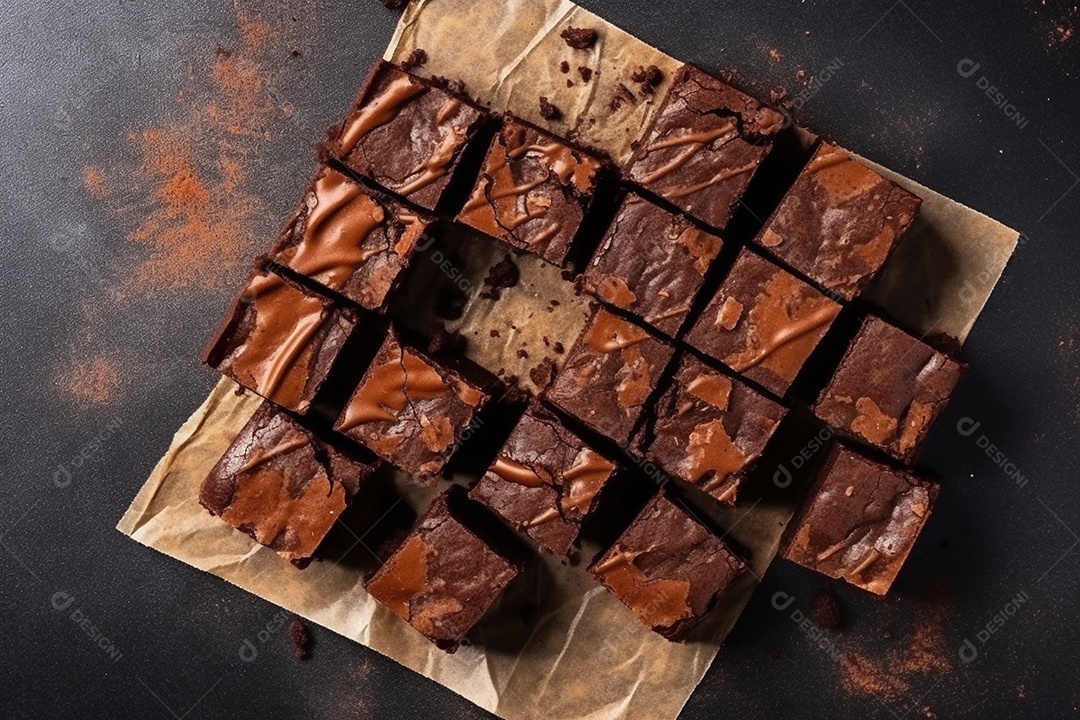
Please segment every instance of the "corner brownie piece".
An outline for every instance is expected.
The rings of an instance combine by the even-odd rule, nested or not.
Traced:
[[[302,565],[309,561],[340,515],[351,503],[361,484],[375,469],[320,439],[288,414],[265,401],[237,436],[202,484],[199,496],[200,503],[210,512],[295,564]]]
[[[915,220],[922,200],[865,166],[836,145],[823,142],[759,235],[757,242],[803,274],[849,301],[858,296],[879,272],[894,249]]]
[[[390,463],[425,480],[434,481],[456,449],[463,434],[490,396],[479,386],[462,377],[458,372],[437,363],[414,349],[403,346],[396,334],[391,331],[333,428],[362,444]]]
[[[785,408],[739,381],[713,370],[691,356],[681,358],[671,387],[665,391],[635,442],[638,450],[660,465],[666,472],[700,488],[723,504],[734,505],[740,487],[756,465],[763,451],[787,413]]]
[[[879,318],[871,316],[866,318],[827,387],[823,390],[813,410],[817,417],[835,427],[906,463],[914,461],[934,422],[944,410],[966,371],[965,366]]]
[[[564,558],[570,554],[584,521],[594,508],[599,494],[616,469],[615,465],[590,447],[567,429],[551,414],[537,408],[527,413],[518,424],[488,472],[470,492],[469,497],[483,504],[503,518],[517,530],[526,533],[541,546]]]
[[[203,361],[243,386],[285,408],[301,414],[306,413],[329,375],[331,367],[358,323],[356,315],[264,268],[255,274],[236,302],[204,354]]]
[[[561,371],[544,395],[547,401],[579,419],[595,431],[624,446],[628,443],[643,413],[645,404],[655,388],[674,353],[674,349],[642,328],[603,309],[598,309],[570,353]]]
[[[535,254],[556,265],[564,263],[595,193],[601,165],[599,160],[566,145],[555,137],[509,117],[494,139],[484,162],[483,170],[458,220],[511,246]]]
[[[324,167],[310,187],[303,204],[294,215],[270,254],[270,259],[339,293],[369,310],[380,311],[387,305],[390,296],[410,262],[418,244],[434,219],[405,208],[402,204],[360,186],[332,168]]]
[[[629,194],[582,278],[583,289],[607,303],[632,313],[660,331],[673,337],[679,332],[704,281],[706,273],[722,249],[722,239],[701,229],[683,216],[668,212],[636,194]]]
[[[354,109],[341,127],[331,135],[327,151],[357,173],[429,210],[444,209],[439,206],[465,151],[486,121],[486,114],[447,91],[381,61],[369,77]]]
[[[908,556],[927,521],[939,494],[939,486],[935,483],[870,460],[843,445],[836,445],[821,468],[805,503],[787,529],[782,551],[784,557],[805,567],[880,595],[887,593]]]
[[[416,524],[405,540],[366,584],[367,591],[378,601],[407,622],[443,650],[454,652],[467,634],[490,608],[522,568],[505,548],[496,547],[477,532],[475,523],[468,515],[463,488],[455,487],[436,499],[429,510]]]
[[[681,209],[715,228],[722,229],[727,225],[759,165],[770,149],[775,136],[785,125],[785,116],[762,105],[756,100],[692,66],[686,65],[676,74],[669,94],[645,140],[641,142],[629,168],[630,178],[641,186],[675,204]]]
[[[644,624],[669,640],[680,641],[712,610],[745,572],[747,567],[719,538],[661,491],[644,509],[611,548],[595,561],[589,569],[592,576],[635,613]]]
[[[842,309],[840,304],[827,297],[815,288],[765,259],[744,249],[719,290],[686,338],[689,344],[781,397],[785,394]]]

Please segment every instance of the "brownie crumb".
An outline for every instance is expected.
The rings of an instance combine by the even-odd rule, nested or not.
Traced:
[[[489,335],[492,338],[499,338],[501,334],[499,330],[497,329],[494,329],[490,330]]]
[[[442,323],[433,326],[428,347],[428,354],[435,357],[442,356],[455,356],[463,354],[467,345],[467,339],[458,332],[448,330]]]
[[[573,88],[575,85],[573,81],[568,79],[566,82],[568,88]]]
[[[593,69],[588,67],[582,66],[578,68],[579,74],[584,82],[587,83],[591,81],[594,73]]]
[[[640,67],[632,74],[631,79],[636,83],[641,85],[641,90],[643,94],[650,95],[654,93],[656,88],[662,83],[664,76],[660,68],[655,65],[647,67]]]
[[[547,97],[542,96],[539,98],[540,114],[545,120],[558,120],[562,115],[561,111],[549,101]]]
[[[555,342],[553,349],[555,353],[560,355],[565,353],[565,348],[562,342]]]
[[[290,57],[295,58],[299,58],[302,54],[300,50],[296,48],[294,48],[290,50]]]
[[[297,660],[304,660],[308,658],[311,641],[309,632],[307,627],[300,619],[293,619],[288,628],[288,636],[293,647],[294,655]]]
[[[576,49],[589,49],[595,45],[599,36],[598,32],[594,29],[568,27],[562,31],[560,35],[569,47]]]
[[[542,389],[547,387],[554,380],[557,370],[553,361],[549,359],[545,359],[541,364],[535,367],[530,370],[530,378],[535,386]]]
[[[636,97],[632,91],[624,84],[620,83],[618,87],[618,91],[612,99],[610,106],[613,111],[621,109],[624,104],[629,104],[633,105],[637,102]]]
[[[427,63],[429,57],[425,50],[416,47],[412,52],[403,62],[401,66],[403,70],[410,71]]]
[[[569,74],[571,69],[570,62],[563,60],[560,65],[560,71],[564,74]]]
[[[499,300],[503,289],[514,288],[520,281],[520,270],[508,254],[502,260],[491,267],[487,276],[484,280],[484,284],[488,289],[479,296],[486,299]]]
[[[517,357],[520,359],[528,359],[529,356],[528,352],[524,349],[519,349],[517,352]]]
[[[451,94],[463,96],[467,94],[465,84],[461,81],[451,80],[443,76],[434,76],[429,79],[431,84]]]
[[[843,621],[842,612],[838,597],[831,589],[825,589],[817,595],[813,603],[811,611],[811,618],[818,627],[830,630],[834,630],[840,627]]]

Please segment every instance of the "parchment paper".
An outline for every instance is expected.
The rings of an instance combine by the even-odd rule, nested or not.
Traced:
[[[117,527],[143,544],[223,578],[275,604],[374,649],[504,718],[675,718],[702,677],[772,559],[798,497],[798,483],[778,489],[767,472],[741,496],[738,507],[725,511],[703,502],[699,510],[728,531],[727,539],[752,551],[752,572],[738,591],[684,645],[672,644],[646,630],[628,610],[576,568],[545,556],[518,582],[455,655],[444,654],[365,594],[359,564],[348,560],[317,562],[302,572],[201,509],[196,498],[199,484],[261,401],[250,393],[238,395],[232,381],[222,380],[177,435]],[[632,138],[641,134],[669,88],[661,86],[653,102],[640,102],[612,115],[609,106],[619,84],[639,66],[659,65],[670,78],[680,63],[565,0],[418,0],[407,9],[386,56],[398,61],[420,46],[431,58],[419,71],[465,82],[469,92],[498,111],[505,110],[626,161]],[[872,293],[891,313],[918,329],[966,338],[1016,246],[1019,234],[972,210],[886,171],[926,200],[918,227],[900,249]],[[471,294],[463,318],[454,325],[470,338],[470,354],[487,368],[523,378],[545,359],[558,364],[557,342],[569,349],[584,323],[589,308],[553,268],[532,258],[518,262],[523,281],[497,302],[477,297],[488,268],[502,256],[492,251],[471,260],[459,287]],[[571,51],[558,36],[569,25],[599,29],[601,41],[590,51]],[[432,495],[399,475],[391,481],[406,503],[419,513]],[[552,124],[539,117],[538,96],[546,95],[564,112],[564,119]],[[579,81],[578,65],[600,70],[588,86]],[[412,305],[407,317],[426,323],[430,309]],[[361,533],[349,549],[371,554]],[[767,470],[791,455],[781,448]],[[571,63],[570,76],[557,70],[562,58]]]

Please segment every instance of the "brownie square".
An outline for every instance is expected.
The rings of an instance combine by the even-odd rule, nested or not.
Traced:
[[[463,435],[490,396],[480,387],[463,378],[459,373],[432,360],[414,349],[403,346],[395,332],[390,333],[333,428],[362,444],[391,464],[432,483],[456,450]]]
[[[633,181],[715,228],[722,229],[727,225],[759,165],[770,149],[775,136],[785,125],[785,116],[762,105],[754,99],[694,67],[686,65],[676,74],[669,94],[645,140],[641,142],[630,165],[629,174]]]
[[[804,504],[786,531],[782,556],[805,567],[880,595],[887,593],[908,556],[927,521],[939,494],[939,486],[935,483],[870,460],[851,449],[838,444],[833,448],[819,472]]]
[[[328,152],[356,172],[427,210],[441,209],[442,200],[467,148],[487,121],[486,114],[450,92],[405,72],[386,62],[380,62],[369,77],[354,108],[341,127],[335,130],[328,143]]]
[[[661,491],[645,508],[608,551],[596,560],[589,569],[591,575],[636,614],[644,624],[669,640],[680,641],[712,610],[745,572],[747,567],[719,538]]]
[[[373,311],[384,309],[414,253],[434,219],[406,208],[402,204],[360,186],[332,168],[324,167],[308,190],[305,201],[292,218],[270,254],[270,259]]]
[[[210,512],[295,564],[302,565],[309,561],[343,511],[350,505],[362,482],[374,472],[374,468],[323,441],[288,414],[265,401],[237,436],[201,485],[199,502]]]
[[[520,571],[520,566],[505,550],[496,547],[478,533],[463,503],[468,502],[461,487],[455,487],[437,498],[428,511],[415,525],[404,541],[366,584],[367,591],[378,601],[407,622],[443,650],[454,652],[467,634],[490,608]]]
[[[535,407],[522,418],[489,470],[469,494],[470,498],[483,504],[504,519],[519,532],[525,532],[542,547],[564,558],[570,554],[584,521],[594,508],[599,494],[617,467],[568,430],[551,414]]]
[[[725,505],[734,505],[740,487],[759,461],[763,451],[787,413],[786,409],[743,383],[708,367],[688,354],[681,359],[671,385],[660,398],[649,420],[635,441],[638,451],[646,455],[670,474],[698,487]]]
[[[765,226],[756,242],[803,274],[849,301],[860,295],[882,268],[889,256],[915,220],[922,203],[921,199],[881,176],[853,158],[842,148],[823,142]]]
[[[326,382],[332,365],[357,325],[356,315],[264,268],[256,272],[237,300],[204,354],[204,362],[241,385],[285,408],[304,415],[309,410],[315,397]]]
[[[638,424],[648,400],[674,354],[674,348],[642,328],[603,309],[598,309],[569,354],[563,368],[545,394],[547,401],[580,420],[594,430],[625,447]]]
[[[915,460],[933,424],[944,410],[967,369],[964,365],[878,318],[871,316],[866,318],[827,387],[821,393],[813,410],[817,417],[836,428],[908,464]]]
[[[840,304],[827,297],[815,288],[772,263],[749,251],[743,249],[721,287],[686,338],[689,344],[781,397],[785,394],[842,309]]]
[[[515,248],[535,254],[556,265],[564,263],[593,198],[602,164],[599,160],[565,144],[555,137],[509,117],[492,142],[485,159],[482,172],[458,220]]]
[[[670,213],[636,194],[630,194],[626,198],[582,278],[583,289],[607,303],[634,314],[659,331],[673,337],[679,332],[704,281],[706,273],[722,249],[722,239],[701,229],[681,215]]]

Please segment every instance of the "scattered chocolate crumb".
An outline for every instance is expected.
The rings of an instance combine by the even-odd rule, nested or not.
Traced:
[[[433,326],[427,352],[432,356],[445,356],[460,355],[464,353],[468,340],[458,332],[448,330],[445,325],[438,323]]]
[[[568,79],[566,82],[568,88],[572,88],[576,86],[575,85],[573,81]]]
[[[557,370],[553,361],[549,359],[545,359],[541,364],[530,370],[530,378],[535,386],[539,388],[545,388],[554,380]]]
[[[564,60],[560,65],[560,70],[563,74],[567,74],[571,72],[571,67],[569,62]]]
[[[648,67],[640,66],[631,76],[632,81],[642,86],[641,90],[643,94],[650,95],[654,93],[656,88],[663,82],[663,72],[655,64]]]
[[[309,650],[311,642],[310,635],[307,627],[300,619],[294,619],[290,624],[288,628],[288,637],[292,644],[296,660],[305,660],[309,655]]]
[[[500,299],[502,290],[517,286],[521,277],[519,269],[510,256],[506,255],[501,261],[492,266],[483,282],[488,289],[480,294],[481,298],[496,300]]]
[[[560,35],[569,47],[576,49],[589,49],[595,45],[599,37],[598,32],[594,29],[568,27],[562,31]]]
[[[783,56],[778,49],[774,48],[769,48],[768,53],[770,60],[774,63],[780,62],[783,58]]]
[[[435,86],[452,94],[463,95],[467,95],[467,89],[464,83],[458,80],[451,80],[442,76],[434,76],[428,79]]]
[[[560,301],[556,299],[551,299],[549,304],[553,307],[557,307],[561,305]]]
[[[560,342],[555,342],[553,349],[556,354],[565,354],[565,349],[564,345]]]
[[[545,120],[558,120],[562,115],[561,111],[549,101],[547,97],[542,96],[539,98],[540,114]]]
[[[528,359],[529,356],[528,352],[524,349],[519,349],[517,352],[517,357],[520,359]]]
[[[882,639],[887,640],[891,640],[892,636],[892,632],[888,629],[884,629],[881,633]]]
[[[299,58],[302,54],[300,50],[296,48],[294,48],[290,50],[290,57],[295,58]]]
[[[591,81],[594,73],[593,69],[588,67],[582,66],[578,68],[579,74],[584,82],[587,83]]]
[[[811,618],[815,624],[823,629],[834,630],[840,627],[843,621],[842,612],[838,597],[831,589],[825,589],[819,593],[812,603]]]
[[[612,99],[610,106],[613,111],[621,109],[623,105],[628,103],[632,105],[636,105],[637,99],[633,92],[624,84],[620,83],[618,86],[618,91]]]
[[[416,48],[412,52],[402,63],[401,68],[406,71],[410,71],[427,63],[429,57],[426,51],[420,48]]]
[[[498,338],[500,337],[500,333],[498,329],[491,329],[489,335],[492,338]]]
[[[923,706],[920,712],[920,717],[926,720],[938,720],[936,715],[929,706]]]

